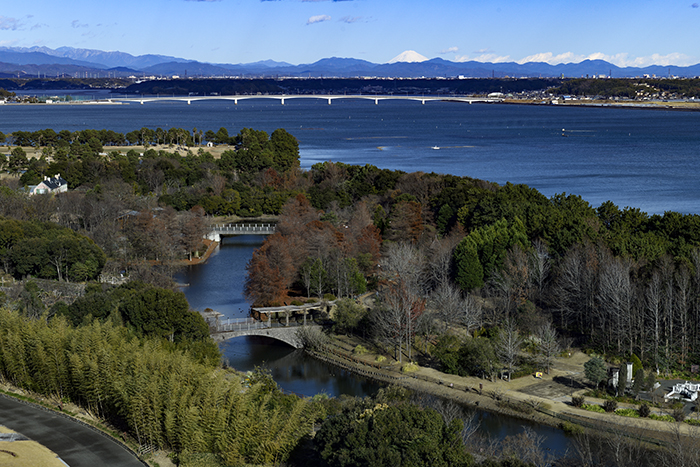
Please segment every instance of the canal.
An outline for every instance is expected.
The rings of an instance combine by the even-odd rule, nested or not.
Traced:
[[[278,341],[262,337],[238,337],[221,343],[220,348],[224,358],[230,366],[240,371],[249,371],[259,367],[269,369],[275,380],[284,391],[306,396],[324,393],[332,397],[343,395],[363,397],[373,395],[383,385],[309,357],[303,350],[296,350]],[[191,306],[195,311],[210,308],[223,314],[225,318],[247,317],[250,304],[244,298],[245,267],[253,252],[264,240],[263,236],[226,237],[206,263],[190,266],[176,278],[188,286],[182,287]],[[570,446],[569,440],[560,430],[509,417],[479,411],[475,415],[480,423],[479,431],[497,439],[521,433],[526,425],[533,428],[537,434],[546,437],[542,447],[556,456],[563,456]]]

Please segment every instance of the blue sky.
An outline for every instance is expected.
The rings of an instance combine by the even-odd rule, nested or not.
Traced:
[[[6,2],[0,10],[0,46],[26,47],[43,46],[54,48],[63,46],[125,52],[135,55],[154,53],[214,63],[245,63],[270,59],[294,64],[309,63],[328,57],[345,57],[385,63],[406,50],[413,50],[428,58],[438,57],[454,61],[545,61],[553,64],[599,58],[620,66],[685,65],[700,63],[700,9],[699,0],[589,0],[585,2],[569,0],[500,0],[484,1],[450,0],[123,0],[116,2],[89,0],[23,0]]]

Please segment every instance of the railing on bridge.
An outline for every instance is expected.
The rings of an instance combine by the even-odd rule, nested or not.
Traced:
[[[266,224],[230,224],[224,225],[216,224],[211,226],[209,234],[206,236],[211,240],[220,242],[221,236],[242,235],[270,235],[275,233],[276,225],[271,223]]]
[[[504,99],[497,97],[479,97],[455,94],[436,95],[388,94],[381,95],[377,94],[363,94],[278,94],[232,95],[202,96],[163,96],[157,95],[119,98],[113,97],[106,100],[107,103],[118,102],[138,102],[142,104],[149,102],[169,100],[186,102],[190,105],[192,101],[198,101],[215,99],[232,100],[237,105],[239,100],[252,99],[278,99],[283,106],[286,100],[295,99],[327,99],[329,106],[333,100],[342,99],[360,99],[373,100],[376,106],[382,100],[405,100],[418,101],[424,104],[428,102],[450,100],[470,103],[475,102],[500,102]]]
[[[229,319],[218,321],[215,327],[216,332],[247,331],[258,329],[270,328],[273,324],[269,321],[260,321],[253,318],[243,318],[233,319],[229,318]]]
[[[227,232],[245,234],[245,233],[256,234],[261,234],[274,233],[276,228],[275,224],[270,223],[268,224],[233,224],[221,225],[217,224],[212,226],[211,230],[223,233]]]

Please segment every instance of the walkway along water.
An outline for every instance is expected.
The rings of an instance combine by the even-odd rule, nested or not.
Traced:
[[[684,423],[666,422],[649,419],[633,419],[608,413],[598,413],[575,408],[570,405],[570,396],[550,398],[527,394],[527,388],[554,380],[552,374],[544,376],[544,380],[531,384],[527,376],[511,382],[501,381],[492,382],[482,379],[445,374],[429,368],[421,368],[415,373],[402,373],[393,365],[376,363],[352,354],[352,349],[333,339],[329,344],[313,349],[305,349],[314,357],[345,369],[382,382],[403,386],[421,393],[427,393],[458,402],[472,408],[517,418],[527,422],[559,428],[568,423],[591,429],[598,434],[611,433],[617,435],[622,431],[628,436],[653,445],[668,446],[673,440],[673,433],[676,428],[684,435],[698,437],[698,428]],[[571,394],[580,395],[586,390],[579,389]]]

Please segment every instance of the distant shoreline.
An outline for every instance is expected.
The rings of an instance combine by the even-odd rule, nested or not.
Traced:
[[[489,104],[523,105],[544,106],[560,106],[573,107],[596,108],[634,109],[655,110],[662,110],[685,111],[693,112],[700,111],[700,101],[695,102],[683,101],[621,101],[599,100],[584,100],[574,99],[556,103],[551,102],[558,99],[541,100],[539,99],[528,99],[506,98],[498,102],[489,102]],[[123,102],[102,99],[98,100],[89,100],[62,102],[44,103],[30,103],[26,102],[16,103],[6,103],[1,105],[13,106],[18,105],[24,106],[26,105],[37,106],[94,105],[128,105],[132,102]],[[449,97],[444,97],[443,102],[460,102]]]
[[[520,99],[505,99],[500,103],[510,105],[527,105],[555,107],[559,106],[574,107],[597,108],[633,109],[652,110],[662,110],[685,111],[700,111],[700,102],[686,102],[644,101],[646,102],[632,101],[618,101],[598,100],[594,101],[572,100],[554,104],[550,102],[544,102],[540,100]]]

